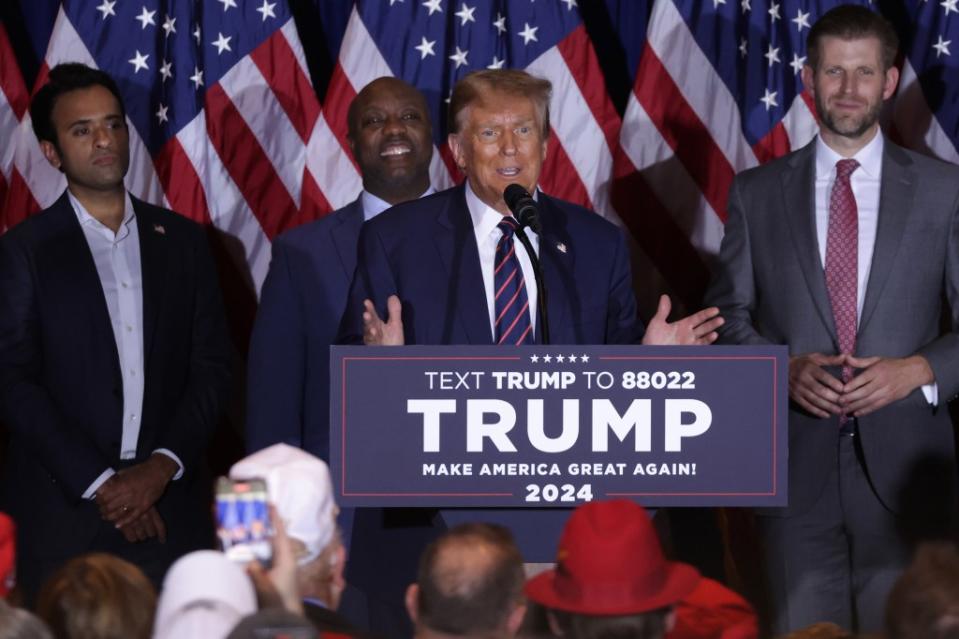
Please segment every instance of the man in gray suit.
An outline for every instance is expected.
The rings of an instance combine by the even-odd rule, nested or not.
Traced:
[[[944,404],[959,391],[959,219],[959,168],[904,150],[883,137],[877,121],[882,102],[894,93],[899,75],[894,63],[898,43],[894,30],[883,18],[863,7],[846,5],[826,13],[809,32],[803,82],[815,99],[821,132],[813,142],[790,155],[737,176],[730,190],[729,213],[718,271],[707,296],[707,305],[718,305],[725,320],[719,341],[736,344],[788,344],[790,352],[789,507],[758,512],[776,634],[824,620],[866,632],[880,631],[885,598],[918,539],[946,531],[955,513],[956,470],[952,426]],[[944,296],[952,307],[945,331],[941,322]]]

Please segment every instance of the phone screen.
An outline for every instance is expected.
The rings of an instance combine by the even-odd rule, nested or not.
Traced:
[[[239,563],[247,563],[256,560],[265,565],[269,565],[272,557],[272,546],[271,541],[273,533],[268,511],[266,482],[258,478],[239,480],[232,480],[226,477],[221,477],[217,480],[216,491],[216,509],[217,533],[222,549],[228,558]]]

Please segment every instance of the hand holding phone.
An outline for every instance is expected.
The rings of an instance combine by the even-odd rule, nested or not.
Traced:
[[[223,551],[228,558],[239,563],[246,564],[256,560],[269,568],[272,558],[272,537],[274,533],[270,517],[266,484],[264,480],[259,478],[232,480],[226,477],[219,477],[216,486],[216,511],[217,533]]]

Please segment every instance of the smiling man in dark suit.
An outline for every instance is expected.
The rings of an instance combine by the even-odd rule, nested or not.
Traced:
[[[879,632],[887,595],[918,537],[947,533],[955,512],[956,470],[952,425],[944,405],[959,389],[959,168],[898,147],[883,136],[877,120],[883,101],[893,95],[898,81],[896,32],[882,17],[863,6],[843,5],[825,13],[809,32],[803,82],[814,98],[820,122],[819,136],[809,145],[781,159],[738,175],[732,186],[719,268],[706,300],[719,306],[726,321],[720,341],[741,344],[785,344],[789,346],[789,507],[759,512],[776,635],[823,620],[865,632]],[[944,298],[952,310],[945,330],[941,326]]]
[[[264,285],[250,344],[246,428],[249,453],[279,442],[297,446],[327,461],[329,457],[329,346],[334,343],[355,266],[360,225],[391,206],[431,193],[429,170],[433,147],[429,112],[424,95],[398,78],[383,77],[368,83],[351,103],[347,114],[350,148],[362,174],[363,190],[355,201],[315,222],[300,226],[279,236],[273,243],[270,269]]]
[[[363,189],[355,201],[321,219],[281,234],[273,243],[270,269],[265,281],[251,339],[248,363],[246,447],[252,453],[278,442],[296,446],[324,460],[329,460],[329,346],[334,343],[355,267],[360,226],[393,205],[433,193],[429,172],[433,146],[429,109],[422,93],[398,78],[381,77],[366,85],[351,102],[346,119],[351,150],[362,176]],[[382,565],[375,565],[364,576],[351,567],[344,607],[362,624],[365,617],[386,617],[388,613],[379,612]],[[366,520],[375,531],[384,526],[401,529],[417,540],[409,554],[413,562],[422,543],[415,535],[416,522],[407,522],[393,512],[386,523],[380,510],[359,512],[361,540]],[[354,509],[344,509],[339,517],[346,544],[352,545]],[[393,603],[394,616],[405,622],[399,594]],[[388,543],[402,557],[401,542],[392,537]],[[397,587],[406,586],[404,577]]]
[[[64,173],[69,188],[51,207],[26,220],[0,238],[0,382],[0,418],[11,434],[3,484],[3,500],[18,525],[18,579],[29,599],[44,577],[72,556],[95,550],[112,552],[139,565],[157,583],[176,556],[211,543],[209,480],[202,457],[228,390],[230,350],[215,273],[202,228],[182,217],[131,197],[122,184],[129,164],[129,136],[120,92],[110,76],[80,64],[62,64],[50,70],[48,83],[36,95],[31,106],[32,123],[47,161]]]

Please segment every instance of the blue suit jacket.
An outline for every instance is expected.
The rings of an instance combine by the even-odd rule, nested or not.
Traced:
[[[184,463],[184,477],[170,483],[156,506],[167,526],[168,540],[163,546],[154,540],[129,545],[111,526],[105,531],[95,503],[80,499],[91,483],[108,467],[119,469],[131,463],[119,460],[123,406],[121,369],[104,294],[89,247],[66,193],[53,206],[19,224],[0,239],[0,409],[0,418],[12,437],[4,467],[3,498],[18,524],[18,575],[28,592],[36,588],[44,572],[71,557],[92,549],[108,549],[155,568],[188,550],[211,545],[210,484],[204,454],[229,390],[231,351],[216,275],[203,229],[184,217],[134,199],[141,253],[145,384],[135,464],[160,447],[173,451]]]
[[[249,453],[279,442],[299,447],[328,461],[329,437],[329,345],[334,343],[356,262],[356,247],[364,216],[360,198],[350,204],[315,222],[292,229],[276,238],[273,244],[271,265],[264,285],[251,339],[248,362],[247,432],[246,443]]]
[[[365,225],[361,232],[357,267],[339,336],[344,343],[362,343],[362,305],[365,298],[373,300],[382,317],[386,317],[386,297],[396,293],[402,302],[406,344],[493,344],[474,230],[465,199],[465,186],[458,186],[422,199],[393,207]],[[643,332],[637,318],[625,237],[613,224],[579,206],[540,194],[539,203],[542,231],[538,248],[547,291],[551,342],[555,344],[617,344],[637,342]]]
[[[395,206],[364,225],[360,235],[359,256],[348,303],[341,326],[341,341],[361,344],[363,299],[371,298],[384,318],[386,298],[393,293],[401,299],[406,344],[493,344],[476,240],[465,197],[465,186],[458,186],[422,199]],[[643,333],[638,321],[625,239],[621,231],[605,219],[579,206],[540,194],[538,198],[542,228],[538,249],[547,289],[551,340],[552,344],[617,344],[637,342]],[[523,511],[519,509],[441,510],[442,521],[449,526],[469,520],[495,521],[510,526],[527,561],[551,561],[569,509]],[[354,539],[374,534],[357,515]],[[389,560],[385,557],[368,563],[371,574],[377,563]],[[386,537],[382,543],[369,546],[387,546]]]

